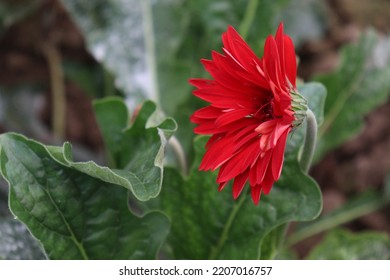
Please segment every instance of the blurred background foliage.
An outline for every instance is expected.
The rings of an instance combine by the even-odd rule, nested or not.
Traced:
[[[105,160],[103,141],[92,109],[92,100],[110,96],[123,96],[132,114],[143,101],[150,99],[160,104],[160,111],[167,116],[173,117],[178,123],[177,137],[182,144],[189,160],[194,159],[192,126],[188,117],[204,103],[191,95],[192,88],[187,82],[190,77],[201,77],[207,75],[198,60],[211,57],[211,50],[221,50],[221,35],[231,24],[246,38],[248,43],[260,56],[266,35],[274,33],[280,21],[284,22],[286,31],[294,40],[299,60],[298,73],[302,81],[319,81],[327,87],[324,120],[319,132],[318,148],[311,174],[322,188],[324,199],[323,215],[315,222],[292,225],[288,232],[287,246],[277,257],[286,258],[389,259],[390,249],[389,180],[385,180],[390,170],[390,78],[390,2],[385,0],[237,0],[143,0],[82,1],[78,0],[2,0],[0,4],[0,132],[16,131],[47,144],[59,144],[66,140],[71,140],[76,160],[93,160],[102,164]],[[6,246],[17,235],[26,236],[26,229],[12,221],[7,205],[8,186],[2,180],[0,190],[0,258],[42,258],[41,253],[30,237],[19,238],[24,245]],[[340,251],[328,250],[336,246]]]

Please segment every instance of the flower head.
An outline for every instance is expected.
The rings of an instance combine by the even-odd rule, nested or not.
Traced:
[[[190,83],[198,89],[192,91],[194,95],[210,103],[207,107],[197,110],[191,117],[191,121],[199,125],[193,131],[199,134],[212,135],[206,145],[206,152],[199,168],[201,170],[215,170],[219,168],[217,179],[219,190],[223,189],[230,180],[234,180],[232,190],[235,199],[239,196],[248,180],[253,201],[258,204],[262,191],[268,195],[274,183],[280,177],[284,159],[284,152],[288,135],[298,120],[293,110],[292,95],[296,93],[296,58],[293,43],[290,37],[283,33],[283,24],[280,24],[275,37],[271,36],[266,39],[263,58],[258,58],[233,27],[229,26],[227,31],[222,35],[223,47],[223,54],[213,51],[211,60],[202,59],[203,66],[211,75],[213,79],[191,79]]]

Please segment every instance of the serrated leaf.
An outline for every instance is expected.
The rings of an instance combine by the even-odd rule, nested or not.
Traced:
[[[46,146],[17,134],[9,133],[0,136],[1,156],[0,154],[1,172],[10,185],[9,206],[15,217],[27,225],[30,231],[41,243],[48,257],[52,259],[151,259],[155,258],[158,250],[168,231],[169,223],[167,219],[162,213],[152,212],[142,217],[136,216],[129,211],[127,205],[127,189],[102,181],[83,172],[76,166],[65,164],[67,155],[63,155],[64,162],[58,158],[58,152],[55,158]]]
[[[323,241],[312,250],[307,259],[328,260],[386,260],[390,259],[390,240],[389,235],[383,233],[373,232],[352,233],[346,230],[336,229],[327,234]]]
[[[0,259],[7,260],[31,260],[46,259],[41,247],[35,239],[31,235],[28,231],[24,224],[20,223],[19,221],[8,219],[0,219]]]
[[[124,185],[131,190],[138,200],[146,200],[157,196],[161,188],[163,173],[164,150],[170,137],[176,130],[176,124],[174,120],[170,118],[162,118],[159,116],[154,103],[150,101],[145,102],[139,111],[133,123],[129,126],[130,119],[126,105],[120,98],[108,98],[94,102],[94,108],[100,128],[113,164],[116,168],[113,172],[120,177],[124,177],[129,183]],[[82,164],[86,170],[90,166],[94,168],[95,163]],[[81,163],[76,165],[81,168]]]
[[[188,178],[184,179],[173,169],[166,168],[163,190],[155,203],[172,218],[172,228],[168,241],[173,251],[174,257],[180,259],[258,259],[262,257],[261,247],[264,237],[277,227],[291,221],[311,220],[318,215],[322,205],[320,191],[317,184],[309,177],[303,174],[296,160],[288,159],[285,164],[281,178],[268,196],[263,196],[257,208],[251,200],[250,195],[242,194],[238,200],[234,201],[228,187],[221,192],[217,191],[216,174],[209,172],[199,172],[197,168],[204,150],[206,138],[201,136],[195,142],[195,147],[197,154],[197,159]]]
[[[346,46],[342,51],[342,62],[339,68],[334,73],[317,78],[321,82],[328,88],[328,94],[325,106],[325,117],[323,125],[320,129],[319,134],[319,141],[316,153],[316,159],[318,160],[328,151],[340,145],[361,130],[363,122],[363,117],[377,106],[386,101],[390,90],[390,66],[382,68],[372,64],[372,58],[375,47],[378,41],[376,34],[372,30],[361,37],[358,43]]]

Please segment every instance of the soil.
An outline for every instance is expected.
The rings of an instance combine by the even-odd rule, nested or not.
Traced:
[[[7,29],[0,37],[0,87],[10,87],[22,84],[42,84],[45,91],[36,112],[48,131],[51,131],[51,94],[47,53],[47,46],[55,48],[63,61],[69,60],[92,65],[96,63],[86,50],[83,36],[58,0],[43,0],[34,13]],[[385,178],[390,169],[390,101],[366,116],[364,130],[354,138],[330,153],[311,170],[311,174],[318,182],[322,189],[324,198],[324,213],[328,212],[342,205],[348,198],[369,188],[378,189],[383,188]],[[339,60],[339,50],[344,44],[356,40],[363,29],[369,26],[375,27],[378,31],[389,34],[390,30],[390,2],[385,0],[327,0],[326,4],[330,24],[325,37],[320,40],[305,43],[298,51],[300,59],[299,76],[308,81],[312,75],[331,71],[337,67]],[[91,152],[101,152],[103,148],[102,140],[92,112],[91,99],[78,85],[69,80],[65,80],[67,108],[67,125],[65,138],[73,143],[77,143]],[[357,231],[370,229],[390,233],[390,217],[388,208],[363,217],[348,224],[349,228]],[[310,248],[320,240],[322,235],[318,235],[298,244],[294,247],[300,258],[304,258]],[[39,134],[30,136],[47,143],[56,142],[49,134]],[[0,132],[13,129],[0,122]],[[27,2],[30,0],[17,0],[18,3]]]

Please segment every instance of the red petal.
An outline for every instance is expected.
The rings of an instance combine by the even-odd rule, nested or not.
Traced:
[[[216,120],[215,123],[217,126],[221,126],[234,122],[251,114],[252,113],[254,113],[254,110],[250,109],[242,108],[244,109],[237,109],[231,110],[227,112],[222,113]]]
[[[266,79],[262,70],[261,71],[257,71],[260,67],[260,65],[254,62],[253,61],[254,67],[253,69],[247,69],[242,66],[236,59],[233,54],[231,54],[228,50],[224,48],[223,50],[225,53],[227,58],[231,59],[231,61],[236,63],[242,67],[237,69],[235,73],[235,74],[245,81],[248,81],[260,87],[265,89],[269,89],[269,85]]]
[[[270,139],[269,139],[271,147],[274,148],[277,143],[281,137],[285,132],[285,131],[290,129],[291,128],[291,124],[284,125],[279,122],[278,121],[274,129],[274,130],[270,136]]]
[[[281,172],[283,164],[284,156],[284,152],[289,131],[290,130],[286,130],[281,136],[276,145],[273,151],[272,162],[271,167],[272,165],[272,171],[273,177],[275,181],[279,179]]]
[[[295,89],[296,87],[296,81],[297,67],[296,56],[293,43],[291,38],[290,37],[285,35],[284,37],[285,53],[285,60],[284,58],[285,64],[285,69],[286,75],[293,86]]]
[[[257,160],[257,164],[250,170],[255,174],[252,174],[252,176],[253,184],[250,185],[261,184],[265,176],[267,170],[271,160],[272,153],[273,152],[269,151],[265,153],[263,157],[259,157]]]
[[[297,69],[296,62],[296,57],[293,43],[290,37],[284,34],[283,23],[280,23],[275,38],[279,53],[280,63],[282,75],[286,76],[292,85],[296,88],[296,73]],[[289,86],[287,83],[285,86]]]
[[[260,60],[252,50],[233,27],[229,25],[227,32],[222,35],[222,40],[225,47],[247,70],[254,67],[253,61],[258,64],[260,64]]]
[[[276,86],[280,87],[281,83],[280,84],[280,79],[284,79],[285,78],[281,75],[280,62],[279,55],[277,46],[274,38],[271,35],[267,37],[265,44],[264,51],[264,55],[263,59],[265,67],[265,73],[274,84],[274,86]],[[271,82],[270,85],[272,89],[273,84]],[[275,89],[273,89],[273,92],[275,92]]]
[[[199,169],[202,170],[214,170],[216,169],[233,156],[233,147],[234,143],[228,138],[221,138],[216,140],[212,137],[207,144],[208,149],[204,155],[201,163]]]
[[[234,181],[232,190],[233,192],[233,198],[236,200],[242,191],[248,178],[249,169],[243,173],[237,176]]]
[[[222,191],[227,184],[228,182],[227,180],[226,182],[220,183],[218,189],[218,191]]]
[[[266,195],[269,194],[270,191],[275,181],[273,176],[271,168],[268,168],[264,178],[262,182],[262,189]]]
[[[219,172],[217,179],[218,182],[229,180],[237,176],[242,173],[252,165],[252,164],[257,158],[260,154],[258,146],[258,142],[256,140],[249,144],[245,148],[239,151],[222,166]]]
[[[190,115],[190,121],[197,124],[200,124],[206,121],[211,121],[211,120],[215,121],[215,119],[219,117],[221,113],[221,111],[219,108],[215,108],[211,106],[207,106],[196,111],[194,113],[191,117]]]
[[[260,185],[256,185],[252,187],[251,188],[251,193],[252,199],[255,205],[258,205],[258,201],[259,202],[262,190],[261,186]]]

